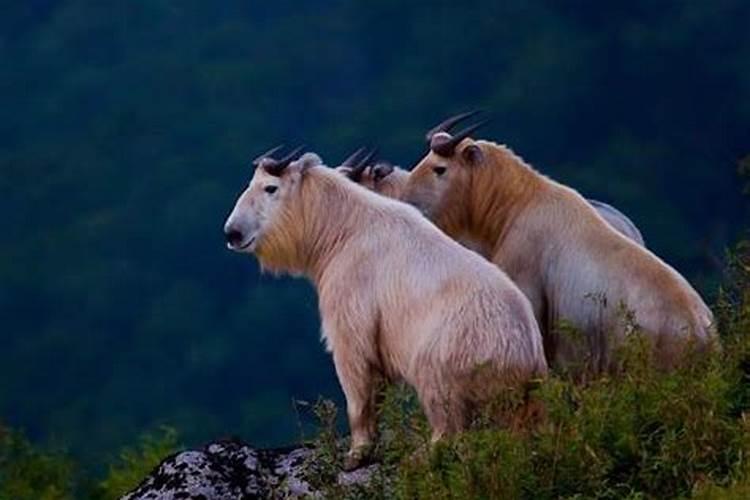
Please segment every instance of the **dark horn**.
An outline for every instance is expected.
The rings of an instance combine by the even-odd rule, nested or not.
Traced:
[[[277,152],[284,148],[284,143],[270,149],[264,153],[257,157],[252,161],[252,165],[257,167],[264,158],[268,158]]]
[[[351,167],[351,170],[348,174],[348,178],[358,183],[361,179],[362,175],[366,168],[371,162],[377,153],[377,148],[373,148],[370,152],[355,165]]]
[[[378,148],[373,148],[359,163],[356,168],[363,168],[369,165],[371,162],[376,156],[378,152]]]
[[[436,133],[443,132],[449,132],[450,128],[461,122],[482,112],[482,110],[475,110],[455,115],[445,120],[429,131],[426,135],[426,139],[428,143]]]
[[[342,162],[341,166],[346,167],[354,167],[357,159],[366,149],[365,147],[361,147],[352,154]]]
[[[483,120],[462,130],[455,135],[444,141],[429,144],[432,151],[443,157],[449,157],[453,156],[455,149],[463,140],[471,135],[475,131],[488,122],[488,120]]]
[[[280,176],[284,169],[289,166],[290,163],[297,158],[299,154],[303,150],[304,146],[299,146],[292,151],[280,160],[268,159],[271,161],[263,162],[264,169],[270,174],[276,176]]]
[[[284,167],[288,166],[291,162],[299,157],[305,146],[301,145],[296,148],[292,151],[286,156],[280,160],[279,159],[279,164],[283,165]]]

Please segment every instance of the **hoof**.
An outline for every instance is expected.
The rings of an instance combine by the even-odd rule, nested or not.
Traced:
[[[346,454],[343,462],[342,469],[343,471],[348,472],[352,471],[360,467],[363,462],[363,458],[360,453],[351,451]]]
[[[372,449],[372,445],[368,444],[369,445],[363,445],[349,450],[344,459],[342,467],[343,471],[348,472],[370,464],[370,456]]]

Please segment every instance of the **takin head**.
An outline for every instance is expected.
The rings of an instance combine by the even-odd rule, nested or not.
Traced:
[[[291,162],[300,154],[301,148],[296,149],[281,159],[275,159],[270,156],[281,150],[281,145],[265,153],[253,161],[255,172],[248,186],[239,197],[232,211],[225,222],[224,229],[227,246],[231,250],[242,253],[258,253],[266,235],[274,228],[284,223],[283,216],[286,207],[296,196],[304,170],[322,163],[320,158],[315,153],[306,153],[289,169]]]
[[[366,174],[366,180],[362,184],[381,195],[396,199],[401,199],[410,175],[410,172],[398,166],[395,166],[388,162],[380,162],[371,166]]]
[[[356,183],[361,184],[366,180],[365,172],[368,166],[370,166],[372,161],[377,153],[377,150],[374,148],[363,157],[362,155],[366,152],[366,147],[361,147],[352,154],[338,166],[334,169]]]
[[[409,177],[409,172],[386,161],[381,161],[371,164],[376,150],[372,150],[363,160],[356,160],[366,149],[360,148],[339,166],[336,170],[347,176],[351,180],[374,192],[391,198],[400,199]]]
[[[462,216],[453,212],[465,206],[465,200],[469,198],[471,183],[471,170],[478,167],[484,160],[485,152],[468,136],[486,122],[484,120],[453,135],[449,132],[450,128],[465,119],[474,116],[478,112],[470,112],[451,117],[428,132],[427,139],[430,149],[428,153],[414,168],[409,175],[402,194],[402,200],[415,206],[440,227],[445,227],[450,222],[439,220],[446,217],[454,218]]]

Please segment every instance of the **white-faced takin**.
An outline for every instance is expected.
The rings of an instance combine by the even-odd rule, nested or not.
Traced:
[[[681,275],[651,252],[613,229],[577,192],[538,173],[505,146],[469,138],[476,125],[451,136],[448,130],[469,113],[447,120],[427,134],[431,149],[410,174],[402,198],[416,206],[451,237],[472,239],[485,256],[506,272],[531,300],[545,339],[545,348],[550,364],[575,369],[607,370],[616,366],[612,355],[635,326],[648,339],[658,366],[670,368],[683,357],[687,347],[702,350],[716,343],[712,314],[699,295]],[[580,335],[568,335],[572,329]]]
[[[331,353],[345,397],[352,438],[345,468],[357,467],[371,445],[375,430],[375,393],[377,379],[403,380],[415,388],[431,427],[433,439],[464,429],[472,410],[510,387],[520,387],[547,372],[541,336],[528,300],[503,272],[481,257],[455,243],[410,206],[370,192],[323,165],[316,155],[308,153],[297,161],[262,158],[246,191],[240,196],[224,227],[228,246],[235,251],[255,254],[264,269],[306,275],[318,290],[323,339]]]

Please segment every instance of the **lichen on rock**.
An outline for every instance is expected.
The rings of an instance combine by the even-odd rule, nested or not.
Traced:
[[[323,493],[314,487],[319,471],[315,465],[315,450],[308,446],[267,449],[256,449],[238,440],[226,440],[210,443],[200,450],[189,450],[174,454],[164,459],[140,484],[137,488],[123,496],[120,500],[238,500],[262,498],[281,498],[324,497]],[[339,486],[347,488],[366,484],[377,469],[377,464],[350,472],[340,472],[336,481]]]

